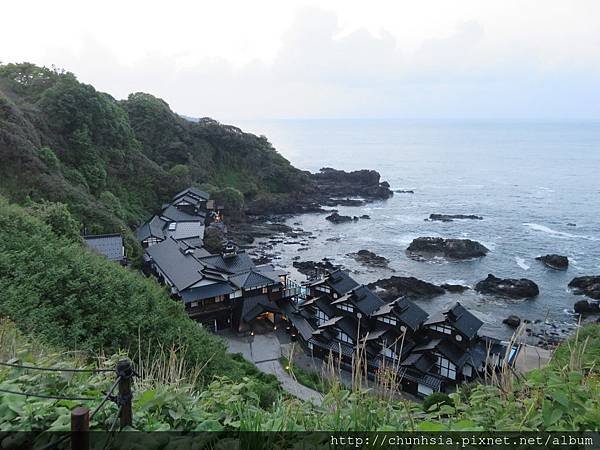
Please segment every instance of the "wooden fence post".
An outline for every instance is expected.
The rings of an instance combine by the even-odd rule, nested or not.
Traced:
[[[89,409],[85,407],[76,407],[71,412],[71,450],[89,450]]]
[[[120,427],[132,426],[132,392],[131,385],[134,372],[132,362],[127,359],[117,362],[117,373],[120,377],[118,389],[119,399],[122,401],[120,419]]]

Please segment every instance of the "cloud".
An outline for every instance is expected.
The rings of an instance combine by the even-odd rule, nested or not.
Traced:
[[[240,66],[222,58],[203,58],[192,64],[188,55],[167,54],[155,51],[135,60],[123,62],[110,48],[91,36],[85,36],[78,50],[66,51],[60,48],[47,52],[46,58],[74,72],[84,81],[89,82],[121,99],[134,91],[147,91],[163,98],[178,112],[192,116],[212,116],[218,119],[294,117],[600,117],[600,87],[598,61],[587,54],[569,55],[561,50],[549,57],[536,43],[524,42],[521,47],[492,37],[486,25],[477,20],[458,21],[453,31],[444,36],[426,39],[411,52],[391,33],[384,30],[375,33],[364,28],[348,30],[341,26],[337,14],[315,7],[299,9],[281,40],[279,48],[270,61],[256,59]]]

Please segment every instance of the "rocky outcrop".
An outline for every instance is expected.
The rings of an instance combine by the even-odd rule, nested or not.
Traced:
[[[335,224],[346,223],[356,221],[358,220],[358,217],[354,216],[355,217],[341,215],[337,212],[335,212],[324,218],[327,220]]]
[[[587,300],[578,300],[574,305],[574,309],[575,313],[582,314],[595,314],[600,313],[600,302],[591,302]]]
[[[489,250],[481,244],[475,241],[468,239],[446,239],[434,237],[420,237],[413,240],[406,251],[412,256],[417,256],[425,258],[436,256],[443,256],[452,259],[468,259],[485,256]]]
[[[545,265],[550,268],[557,270],[567,270],[569,262],[567,257],[565,256],[554,254],[549,254],[547,255],[541,256],[534,258],[539,261],[540,261]]]
[[[593,299],[600,300],[600,276],[583,276],[574,278],[568,285],[573,291],[577,295],[585,295]]]
[[[346,199],[349,197],[360,197],[368,201],[378,200],[390,198],[393,194],[387,182],[381,182],[379,172],[372,170],[361,170],[348,172],[331,168],[323,168],[317,173],[311,174],[311,178],[316,184],[318,190],[321,195],[320,204],[329,204],[336,199]]]
[[[396,193],[407,194],[414,194],[414,190],[406,190],[398,189],[393,191]]]
[[[340,265],[334,265],[328,260],[315,262],[315,261],[293,261],[293,267],[297,269],[301,273],[305,275],[310,276],[315,275],[315,272],[320,271],[332,271],[337,269],[341,267]]]
[[[470,288],[471,287],[457,284],[451,284],[445,283],[440,286],[448,292],[453,293],[462,293],[470,289]]]
[[[454,215],[448,214],[430,214],[429,218],[425,220],[431,221],[435,221],[450,222],[454,220],[483,220],[483,217],[475,215],[471,215],[455,214]]]
[[[498,278],[491,274],[488,274],[487,278],[478,282],[475,286],[475,290],[481,293],[515,299],[532,298],[539,295],[539,289],[536,283],[531,280],[523,278],[519,279],[504,279]]]
[[[521,325],[521,320],[518,316],[514,315],[510,315],[502,321],[502,322],[512,328],[517,328]]]
[[[381,279],[368,285],[370,289],[375,291],[384,301],[391,301],[403,296],[408,296],[414,298],[430,298],[444,294],[445,290],[438,286],[413,277],[405,277],[393,276],[389,278]]]
[[[362,249],[355,253],[351,253],[346,255],[353,258],[360,263],[366,266],[372,267],[383,268],[388,268],[389,260],[386,258],[378,255],[368,250]]]

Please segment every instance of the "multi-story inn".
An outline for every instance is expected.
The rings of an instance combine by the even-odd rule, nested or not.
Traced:
[[[458,383],[475,380],[500,366],[508,353],[508,363],[512,365],[518,349],[514,347],[507,353],[507,346],[499,340],[478,334],[483,323],[475,316],[458,303],[447,311],[432,317],[406,297],[388,303],[384,301],[366,287],[357,283],[344,271],[336,270],[309,285],[306,300],[283,305],[287,320],[293,326],[292,331],[310,354],[321,359],[334,358],[343,368],[351,370],[358,347],[364,353],[369,374],[374,374],[381,370],[393,370],[397,372],[403,390],[412,394],[424,396],[437,391],[452,391]]]
[[[283,319],[279,305],[298,295],[299,287],[288,280],[286,272],[276,271],[271,265],[257,266],[246,253],[237,251],[231,246],[220,254],[210,254],[203,246],[204,228],[208,217],[213,221],[221,221],[220,212],[215,211],[208,195],[192,187],[174,196],[172,203],[163,206],[161,212],[139,228],[136,235],[145,248],[144,259],[146,271],[154,275],[169,288],[173,298],[183,303],[190,317],[212,331],[217,331],[230,328],[240,332],[251,331],[256,324],[273,326]]]

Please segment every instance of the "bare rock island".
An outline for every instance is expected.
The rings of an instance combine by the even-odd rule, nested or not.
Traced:
[[[496,277],[492,274],[488,274],[487,278],[478,282],[475,286],[475,290],[481,293],[486,294],[514,299],[533,298],[539,296],[539,288],[536,283],[531,280],[523,278],[519,279],[511,279],[509,278],[503,279]]]
[[[476,258],[485,256],[490,250],[478,242],[468,239],[446,239],[434,237],[420,237],[413,240],[407,249],[410,256],[416,256],[426,258],[438,256],[442,256],[451,259],[459,260]]]
[[[432,298],[444,294],[445,290],[441,287],[431,283],[412,277],[408,277],[392,276],[392,277],[384,279],[368,284],[369,289],[376,291],[377,295],[385,301],[392,301],[400,297],[405,296],[413,298]]]
[[[569,259],[565,256],[554,254],[547,254],[549,255],[539,256],[534,259],[542,262],[546,266],[553,269],[558,270],[567,270],[569,264],[568,260]]]

